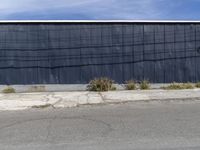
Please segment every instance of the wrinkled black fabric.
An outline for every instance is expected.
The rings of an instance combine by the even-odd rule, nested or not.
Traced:
[[[54,23],[39,23],[11,24],[0,24],[0,84],[79,84],[86,83],[95,77],[108,77],[120,83],[130,79],[140,80],[145,79],[155,83],[184,82],[195,82],[200,80],[200,24],[196,23],[106,23]]]

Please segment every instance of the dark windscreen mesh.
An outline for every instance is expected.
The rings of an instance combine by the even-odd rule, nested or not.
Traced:
[[[159,24],[109,23],[104,23],[88,24],[84,23],[74,24],[41,24],[0,24],[0,84],[75,84],[86,83],[95,77],[109,77],[119,83],[132,79],[138,80],[147,79],[154,83],[183,82],[192,82],[200,80],[200,67],[197,65],[200,64],[200,24]]]

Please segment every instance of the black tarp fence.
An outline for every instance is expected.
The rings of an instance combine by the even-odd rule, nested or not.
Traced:
[[[84,84],[96,77],[108,77],[119,83],[132,79],[137,80],[147,79],[151,82],[156,83],[183,82],[195,82],[200,81],[200,23],[115,23],[111,23],[0,23],[0,84]]]

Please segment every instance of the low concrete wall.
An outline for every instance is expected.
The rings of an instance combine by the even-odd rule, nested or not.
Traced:
[[[16,90],[17,93],[38,92],[55,92],[72,91],[85,91],[87,87],[87,85],[83,84],[40,84],[36,85],[8,85],[12,87]],[[6,85],[0,85],[0,89],[1,91],[8,86]]]
[[[40,84],[36,85],[9,85],[12,87],[16,90],[17,93],[30,92],[56,92],[73,91],[86,91],[87,87],[87,84]],[[160,87],[170,85],[168,84],[151,84],[151,88],[154,89],[159,89]],[[117,90],[124,90],[124,85],[122,84],[115,84]],[[0,91],[1,91],[8,86],[6,85],[0,85]]]

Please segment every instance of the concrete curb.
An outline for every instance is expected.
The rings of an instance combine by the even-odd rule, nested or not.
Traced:
[[[81,105],[105,104],[110,104],[131,102],[146,101],[152,101],[159,100],[157,101],[176,100],[200,100],[200,89],[191,89],[189,90],[148,90],[140,91],[142,90],[132,91],[121,91],[99,92],[90,92],[86,91],[82,92],[62,92],[28,93],[24,93],[4,94],[0,94],[0,110],[20,110],[32,108],[40,108],[51,107],[56,108],[75,107]]]

